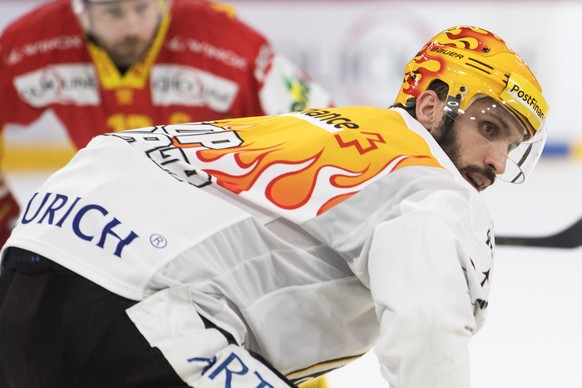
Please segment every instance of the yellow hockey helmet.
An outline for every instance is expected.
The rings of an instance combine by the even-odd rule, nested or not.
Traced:
[[[468,26],[456,26],[445,30],[430,40],[405,67],[404,81],[395,102],[409,107],[414,99],[429,87],[432,81],[439,79],[449,86],[448,106],[456,112],[463,113],[474,99],[479,96],[488,96],[502,103],[524,124],[526,130],[525,139],[531,139],[539,132],[543,132],[548,109],[548,105],[542,94],[542,89],[527,65],[500,37],[484,29]]]

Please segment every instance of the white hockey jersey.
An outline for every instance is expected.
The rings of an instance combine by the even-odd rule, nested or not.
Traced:
[[[480,194],[465,181],[429,133],[403,110],[366,107],[311,109],[282,115],[152,127],[97,137],[39,189],[29,201],[6,246],[16,246],[41,254],[119,295],[139,302],[127,312],[152,346],[157,346],[184,380],[193,384],[202,369],[193,360],[212,355],[226,345],[223,335],[204,327],[201,316],[232,335],[238,344],[263,356],[291,380],[299,381],[340,366],[367,352],[375,343],[384,376],[393,387],[428,387],[465,388],[469,386],[468,342],[485,320],[493,255],[492,225]]]

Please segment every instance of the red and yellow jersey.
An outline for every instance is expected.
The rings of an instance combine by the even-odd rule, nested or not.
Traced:
[[[0,124],[29,124],[51,109],[66,129],[73,144],[80,148],[98,134],[152,125],[289,112],[309,106],[327,106],[330,102],[326,93],[303,72],[284,58],[275,54],[265,38],[231,15],[204,1],[174,0],[170,11],[163,20],[151,48],[143,60],[121,74],[104,50],[88,41],[71,8],[69,0],[56,0],[40,7],[16,21],[5,30],[0,40],[0,99],[3,103]]]

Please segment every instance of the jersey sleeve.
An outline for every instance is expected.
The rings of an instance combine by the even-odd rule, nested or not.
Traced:
[[[13,84],[13,76],[11,72],[11,65],[15,58],[6,31],[0,38],[0,101],[2,101],[2,107],[0,111],[0,159],[4,158],[4,130],[7,124],[27,124],[33,121],[41,115],[42,111],[31,107],[24,103],[18,94]],[[5,181],[3,172],[0,172],[0,246],[3,246],[8,238],[20,212],[20,208],[18,203]]]
[[[0,246],[3,246],[6,242],[16,222],[20,212],[20,208],[18,203],[10,191],[3,178],[3,175],[0,175]]]
[[[13,39],[12,37],[21,33],[17,26],[10,26],[4,32],[0,38],[0,101],[2,101],[2,109],[0,109],[0,128],[3,128],[7,124],[20,124],[24,125],[29,124],[39,118],[43,112],[43,109],[34,108],[25,102],[18,93],[15,87],[15,75],[14,70],[21,66],[22,54],[19,50],[13,47]]]
[[[489,286],[489,273],[492,263],[492,252],[488,242],[490,222],[482,201],[467,193],[444,189],[426,193],[418,193],[402,202],[400,207],[401,215],[381,223],[375,228],[369,247],[367,264],[371,291],[380,323],[380,337],[375,349],[381,364],[383,376],[396,388],[425,387],[461,388],[469,386],[469,341],[482,325]]]
[[[259,84],[259,101],[264,114],[269,115],[281,114],[308,108],[321,107],[329,107],[333,105],[329,94],[302,69],[284,56],[273,51],[267,43],[260,51],[256,61],[255,76]]]

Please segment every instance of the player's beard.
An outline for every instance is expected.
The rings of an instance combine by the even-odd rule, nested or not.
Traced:
[[[139,37],[130,36],[117,43],[104,47],[115,64],[119,67],[124,68],[128,68],[141,60],[145,55],[151,45],[151,39],[143,39]]]
[[[490,168],[483,168],[473,164],[465,164],[461,158],[461,146],[458,139],[457,132],[459,129],[449,123],[446,117],[443,118],[438,130],[435,132],[434,137],[437,142],[449,157],[463,177],[464,176],[471,175],[471,173],[478,173],[483,175],[488,178],[491,182],[489,186],[495,182],[496,176],[495,172]],[[479,190],[484,190],[484,188]]]

